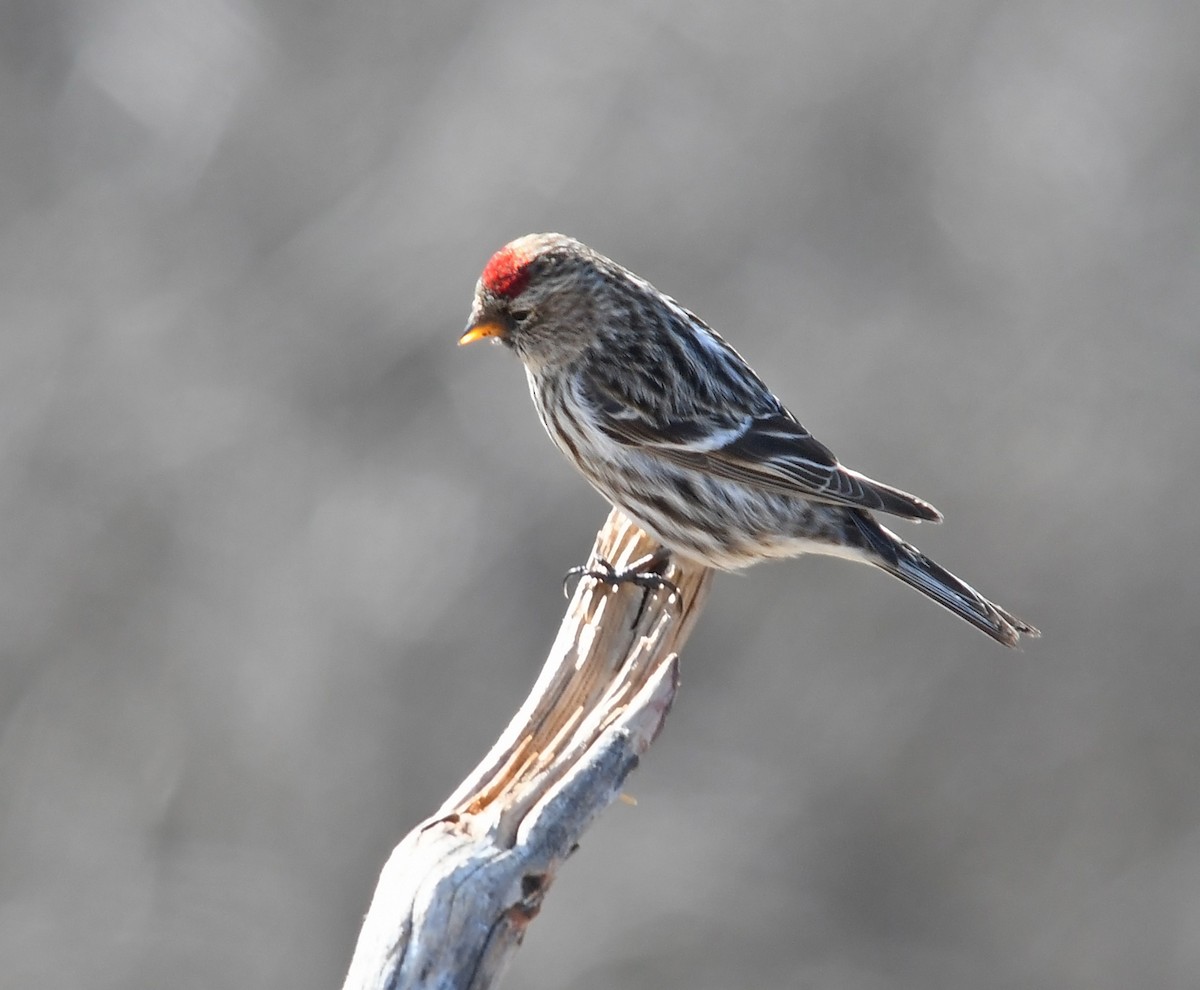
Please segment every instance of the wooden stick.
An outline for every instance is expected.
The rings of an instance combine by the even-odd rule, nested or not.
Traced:
[[[493,986],[539,909],[561,863],[573,852],[587,827],[619,794],[623,782],[660,731],[678,686],[678,654],[706,600],[713,572],[698,565],[673,561],[665,576],[679,591],[648,590],[629,583],[613,586],[585,576],[578,585],[548,659],[526,701],[486,757],[437,811],[402,840],[385,864],[344,984],[345,990],[484,989]],[[616,509],[597,536],[591,561],[607,560],[618,570],[657,549],[652,540]]]

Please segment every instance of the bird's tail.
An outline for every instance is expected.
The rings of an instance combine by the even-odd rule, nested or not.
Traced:
[[[1037,637],[1041,634],[1037,629],[986,599],[969,585],[882,526],[862,510],[849,510],[870,562],[915,588],[1004,645],[1016,648],[1020,636]]]

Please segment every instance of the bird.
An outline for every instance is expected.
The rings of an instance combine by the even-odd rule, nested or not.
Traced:
[[[927,501],[843,466],[829,449],[811,435],[717,331],[645,279],[571,237],[556,232],[519,236],[492,255],[479,276],[462,345],[485,340],[503,345],[521,359],[540,422],[556,446],[602,496],[626,514],[662,547],[653,558],[610,578],[647,581],[674,555],[723,571],[735,571],[769,559],[822,554],[868,563],[903,581],[1008,648],[1041,634],[1036,628],[994,603],[878,522],[877,512],[916,522],[941,522],[942,514]]]

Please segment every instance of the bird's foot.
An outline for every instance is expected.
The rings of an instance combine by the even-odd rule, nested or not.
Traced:
[[[620,571],[616,570],[610,562],[598,557],[593,564],[576,566],[569,569],[563,579],[563,594],[569,598],[568,586],[572,579],[590,578],[606,584],[617,585],[626,583],[633,584],[648,591],[666,591],[678,601],[682,603],[682,596],[677,586],[663,576],[662,572],[669,565],[670,559],[669,551],[659,550],[632,562]],[[635,626],[641,618],[647,601],[643,597],[643,602],[634,621]]]

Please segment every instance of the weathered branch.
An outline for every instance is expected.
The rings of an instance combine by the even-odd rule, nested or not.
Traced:
[[[488,755],[435,814],[402,839],[384,867],[344,985],[345,990],[439,988],[443,990],[483,990],[493,985],[540,907],[561,863],[572,853],[588,824],[619,794],[622,783],[660,731],[678,685],[677,655],[706,599],[712,573],[703,567],[675,562],[666,575],[681,594],[647,590],[629,583],[614,587],[586,577],[577,588],[548,659],[530,695]],[[610,561],[618,570],[654,550],[656,545],[616,509],[598,535],[592,557]]]

